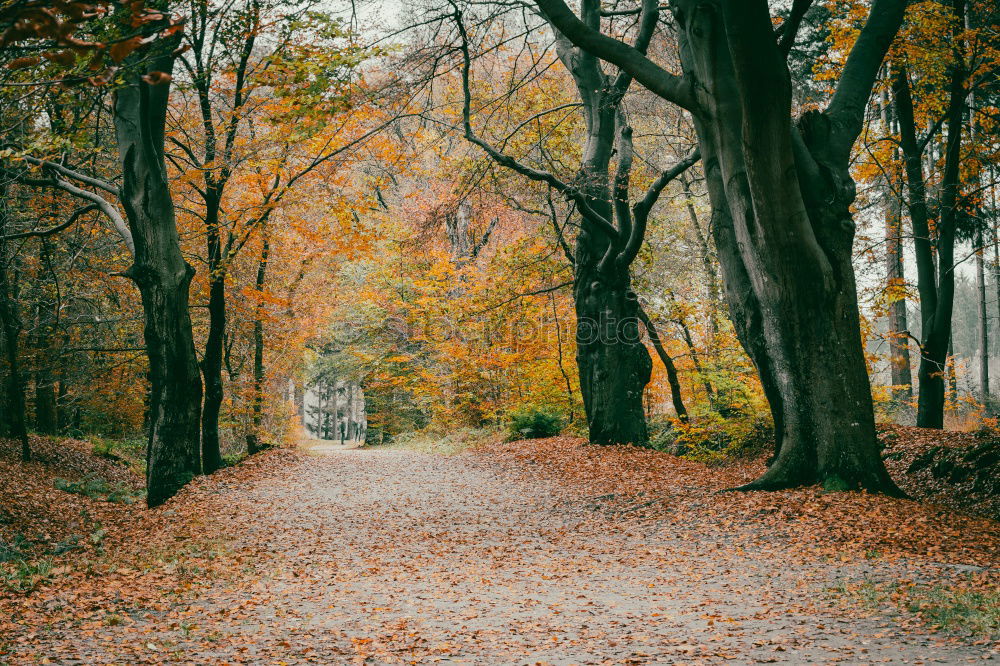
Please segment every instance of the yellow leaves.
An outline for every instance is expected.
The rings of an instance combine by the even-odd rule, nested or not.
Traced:
[[[245,287],[241,290],[244,297],[259,303],[264,303],[284,308],[289,306],[291,303],[290,299],[277,296],[268,291],[262,291],[249,287]]]
[[[403,363],[411,361],[412,357],[405,355],[393,355],[383,359],[387,362],[392,363]]]

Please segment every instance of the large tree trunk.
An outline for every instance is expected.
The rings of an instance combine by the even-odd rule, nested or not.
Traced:
[[[847,151],[835,142],[839,128],[825,114],[808,113],[795,128],[790,119],[790,84],[788,73],[771,33],[765,5],[755,2],[737,6],[725,4],[707,12],[683,2],[687,10],[675,13],[681,23],[681,53],[684,66],[703,86],[697,102],[710,111],[695,118],[713,208],[716,212],[715,237],[737,333],[758,368],[775,417],[780,449],[767,472],[747,489],[772,489],[819,482],[833,488],[855,487],[898,493],[878,455],[870,388],[861,341],[854,273],[851,261],[854,226],[849,209],[855,191],[847,170]]]
[[[637,296],[631,289],[629,272],[615,276],[598,273],[597,266],[607,249],[607,240],[596,237],[584,229],[578,236],[575,267],[574,296],[577,325],[577,360],[581,390],[591,441],[598,444],[626,444],[645,445],[648,441],[648,431],[642,402],[644,389],[651,376],[652,360],[641,338]]]
[[[638,298],[632,289],[629,266],[607,265],[603,261],[612,241],[588,215],[583,215],[574,253],[574,303],[577,322],[577,361],[581,390],[591,443],[647,445],[648,431],[643,405],[643,392],[652,372],[652,360],[641,339]],[[563,39],[557,39],[557,54],[574,78],[583,106],[587,131],[581,168],[576,177],[576,184],[586,196],[589,207],[605,220],[614,220],[616,215],[612,200],[609,166],[620,131],[626,130],[620,106],[624,92],[619,79],[614,80],[602,71],[597,59],[574,47]]]
[[[796,22],[792,20],[778,44],[766,1],[674,0],[670,6],[679,29],[677,34],[683,77],[670,73],[625,44],[599,33],[599,24],[581,22],[562,0],[535,0],[548,19],[575,44],[628,71],[652,91],[692,112],[713,210],[713,231],[736,333],[757,366],[775,418],[779,452],[764,476],[744,489],[771,489],[818,482],[833,488],[861,488],[899,494],[878,454],[869,380],[862,348],[854,273],[851,261],[854,227],[849,207],[856,191],[849,173],[850,152],[863,126],[866,105],[884,56],[902,21],[906,0],[874,0],[869,18],[850,53],[827,109],[806,114],[795,127],[791,118],[791,84],[785,55],[794,43]],[[658,12],[656,0],[643,0],[643,16]]]
[[[630,266],[642,244],[649,210],[666,184],[680,172],[666,171],[642,200],[630,208],[629,179],[632,157],[631,131],[622,113],[621,102],[634,77],[621,71],[616,75],[605,73],[598,58],[556,32],[556,53],[575,81],[586,126],[581,166],[572,184],[564,183],[551,174],[528,167],[505,155],[475,135],[471,125],[470,57],[467,34],[459,12],[455,19],[462,40],[464,105],[463,120],[466,138],[485,149],[495,161],[535,180],[546,182],[571,198],[580,212],[581,222],[574,255],[574,301],[577,320],[577,358],[581,389],[591,442],[602,444],[647,444],[648,434],[643,406],[643,390],[649,379],[652,361],[641,339],[638,317],[638,300],[631,288]],[[656,28],[656,18],[644,12],[635,40],[636,48],[644,53]],[[600,26],[600,3],[591,0],[582,7],[588,26]],[[619,149],[618,169],[612,190],[609,167],[617,140]],[[693,163],[693,158],[677,166],[682,171]]]
[[[147,503],[151,507],[161,504],[201,471],[199,427],[202,387],[193,339],[188,303],[189,285],[194,272],[181,253],[164,159],[164,128],[170,83],[153,85],[132,78],[115,92],[114,118],[120,164],[123,176],[121,197],[135,245],[135,261],[126,274],[138,285],[142,299],[145,321],[144,332],[151,386],[150,422],[147,456]],[[172,68],[172,57],[151,58],[147,65],[148,71],[169,72]],[[171,48],[167,43],[158,48]]]

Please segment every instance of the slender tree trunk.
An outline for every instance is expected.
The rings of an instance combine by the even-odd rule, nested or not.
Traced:
[[[994,288],[996,292],[998,322],[1000,322],[1000,230],[996,221],[992,230],[992,242],[994,254],[993,268]],[[994,200],[994,209],[997,203]]]
[[[34,359],[35,426],[36,431],[42,434],[53,435],[57,429],[56,398],[52,367],[47,357],[51,350],[51,336],[54,324],[53,308],[56,306],[46,298],[45,283],[39,280],[35,302],[35,329],[33,337]],[[47,266],[49,263],[47,242],[42,241],[39,248],[39,266]]]
[[[56,405],[57,425],[59,433],[65,433],[67,425],[67,401],[69,393],[69,383],[67,373],[66,363],[63,359],[60,364],[57,395]],[[67,340],[64,336],[64,347]]]
[[[554,294],[550,292],[550,303],[552,308],[557,345],[557,365],[564,382],[566,390],[568,413],[568,421],[571,425],[575,419],[575,403],[572,385],[569,375],[565,370],[563,358],[564,356],[563,352],[562,331],[556,306]]]
[[[121,198],[135,245],[135,261],[126,274],[137,284],[142,298],[145,321],[144,335],[149,362],[149,375],[151,384],[149,437],[147,455],[147,503],[151,508],[162,504],[200,471],[200,422],[202,387],[193,338],[188,303],[189,286],[194,272],[181,253],[164,156],[164,129],[170,83],[151,85],[132,75],[125,85],[116,90],[114,101],[114,118],[120,165],[123,176]],[[146,70],[170,73],[174,59],[170,55],[147,56]],[[155,47],[165,52],[172,48],[173,44],[165,43]]]
[[[954,264],[954,250],[957,210],[961,137],[965,99],[963,66],[959,61],[951,67],[944,171],[941,180],[941,209],[939,222],[935,227],[937,243],[933,243],[922,163],[923,147],[917,143],[915,121],[907,71],[897,66],[893,80],[893,93],[909,193],[909,210],[913,228],[921,312],[921,360],[918,372],[919,389],[917,423],[919,427],[943,428],[945,401],[945,378],[952,323],[955,287]],[[958,18],[953,35],[956,39],[964,21],[964,0],[956,0],[955,11]]]
[[[255,307],[254,322],[254,356],[253,379],[252,416],[251,429],[247,436],[247,445],[248,453],[252,455],[260,450],[260,431],[262,423],[263,385],[265,376],[264,371],[264,308],[263,301],[259,300]],[[258,263],[255,286],[259,294],[264,289],[269,258],[269,237],[265,226],[261,251]]]
[[[306,388],[303,384],[297,381],[294,381],[292,390],[296,413],[299,417],[300,423],[305,426],[307,422],[307,415],[305,405]]]
[[[893,386],[893,397],[896,401],[912,399],[912,373],[909,349],[907,304],[905,296],[905,281],[903,251],[901,204],[900,199],[890,186],[885,191],[886,263],[887,286],[890,295],[889,314],[889,337],[891,382]]]
[[[709,349],[713,364],[717,364],[717,340],[719,331],[718,310],[721,298],[718,277],[714,258],[701,226],[693,201],[694,197],[688,178],[682,173],[679,177],[686,199],[685,206],[701,253],[703,270],[705,275],[708,300],[708,314],[710,330]]]
[[[675,321],[681,329],[683,337],[696,372],[706,393],[706,397],[710,404],[715,404],[715,392],[704,370],[700,360],[700,356],[694,343],[693,338],[684,318],[680,317]]]
[[[324,429],[325,397],[321,392],[322,384],[317,384],[314,390],[314,392],[317,398],[316,417],[315,430],[317,438],[326,439],[326,434]]]
[[[22,379],[18,346],[21,324],[13,291],[8,274],[8,268],[5,243],[0,239],[0,325],[4,338],[4,346],[8,372],[6,389],[7,405],[4,406],[11,436],[21,442],[22,461],[27,462],[31,460],[31,451],[26,428],[24,387]],[[0,237],[6,228],[6,212],[0,209]]]
[[[667,373],[668,383],[670,387],[672,404],[679,420],[683,422],[688,422],[688,413],[682,399],[681,388],[677,371],[672,359],[666,351],[655,327],[645,311],[640,307],[638,311],[639,317],[645,326],[651,342]]]
[[[354,416],[354,386],[353,382],[348,382],[347,389],[346,430],[346,438],[351,441],[354,437],[353,431],[355,425]]]
[[[958,391],[957,366],[957,359],[954,349],[954,333],[952,330],[949,337],[946,361],[948,380],[948,387],[949,389],[946,402],[953,407],[957,405]]]
[[[984,235],[981,228],[977,232],[976,274],[977,280],[978,308],[978,335],[979,357],[979,381],[980,399],[984,405],[989,405],[990,399],[989,364],[989,345],[986,282],[985,267],[985,256]]]
[[[49,435],[56,434],[58,427],[58,421],[56,403],[56,388],[52,378],[50,369],[45,365],[43,359],[43,365],[36,369],[34,380],[35,402],[35,428],[38,433]]]
[[[7,364],[6,335],[4,332],[3,323],[4,322],[0,321],[0,438],[8,438],[12,436],[12,426],[11,421],[12,417],[10,403],[8,398],[9,384],[9,380]]]
[[[218,225],[218,206],[209,200],[207,222],[207,242],[209,281],[209,301],[208,305],[209,325],[201,367],[205,390],[201,419],[202,433],[202,464],[204,473],[209,474],[223,467],[220,443],[219,420],[224,394],[222,375],[224,356],[224,341],[226,322],[225,268],[221,254],[222,249]]]

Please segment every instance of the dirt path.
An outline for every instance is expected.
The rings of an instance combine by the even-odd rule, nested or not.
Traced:
[[[846,575],[878,575],[829,565],[802,568],[731,551],[724,537],[698,543],[675,539],[659,525],[609,519],[585,501],[568,501],[565,495],[480,455],[438,456],[398,450],[328,450],[299,455],[278,483],[270,478],[245,486],[220,488],[219,506],[237,502],[241,527],[229,535],[233,575],[209,587],[195,587],[158,610],[131,605],[123,621],[102,626],[41,628],[20,658],[48,656],[58,663],[148,662],[351,663],[599,664],[604,663],[978,663],[992,657],[987,647],[957,645],[932,636],[903,630],[893,620],[813,606],[823,587]]]

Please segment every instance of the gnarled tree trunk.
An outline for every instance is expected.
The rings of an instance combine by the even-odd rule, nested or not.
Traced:
[[[122,177],[121,199],[135,245],[134,263],[127,272],[140,291],[144,312],[144,334],[150,369],[151,398],[147,464],[147,504],[152,507],[160,505],[200,471],[200,421],[202,386],[194,345],[188,305],[189,287],[194,271],[182,257],[164,159],[164,128],[170,83],[152,85],[140,80],[133,74],[127,84],[115,92],[114,119]],[[148,71],[170,72],[172,65],[172,56],[151,57],[145,66]],[[157,47],[169,50],[170,44]]]
[[[651,90],[693,113],[713,211],[713,232],[726,286],[727,299],[739,338],[757,366],[775,418],[780,449],[766,474],[745,489],[771,489],[820,482],[831,488],[860,488],[898,493],[878,454],[870,387],[863,353],[851,252],[854,230],[849,207],[854,197],[854,184],[848,173],[850,151],[860,129],[877,70],[902,20],[905,0],[875,0],[870,17],[845,65],[837,91],[825,112],[810,112],[794,124],[791,115],[791,82],[784,55],[793,42],[797,20],[789,19],[789,41],[778,44],[765,0],[674,0],[670,5],[680,29],[678,35],[683,76],[671,74],[626,45],[581,22],[561,0],[535,0],[550,21],[573,42],[628,71]],[[658,12],[656,0],[643,0],[643,14]]]
[[[639,327],[638,298],[631,289],[629,272],[617,275],[601,274],[597,267],[607,248],[607,240],[602,243],[584,229],[577,239],[574,288],[574,301],[577,323],[577,361],[581,390],[591,441],[600,444],[629,443],[644,446],[648,440],[648,432],[643,406],[643,391],[651,376],[652,361],[642,339]]]

